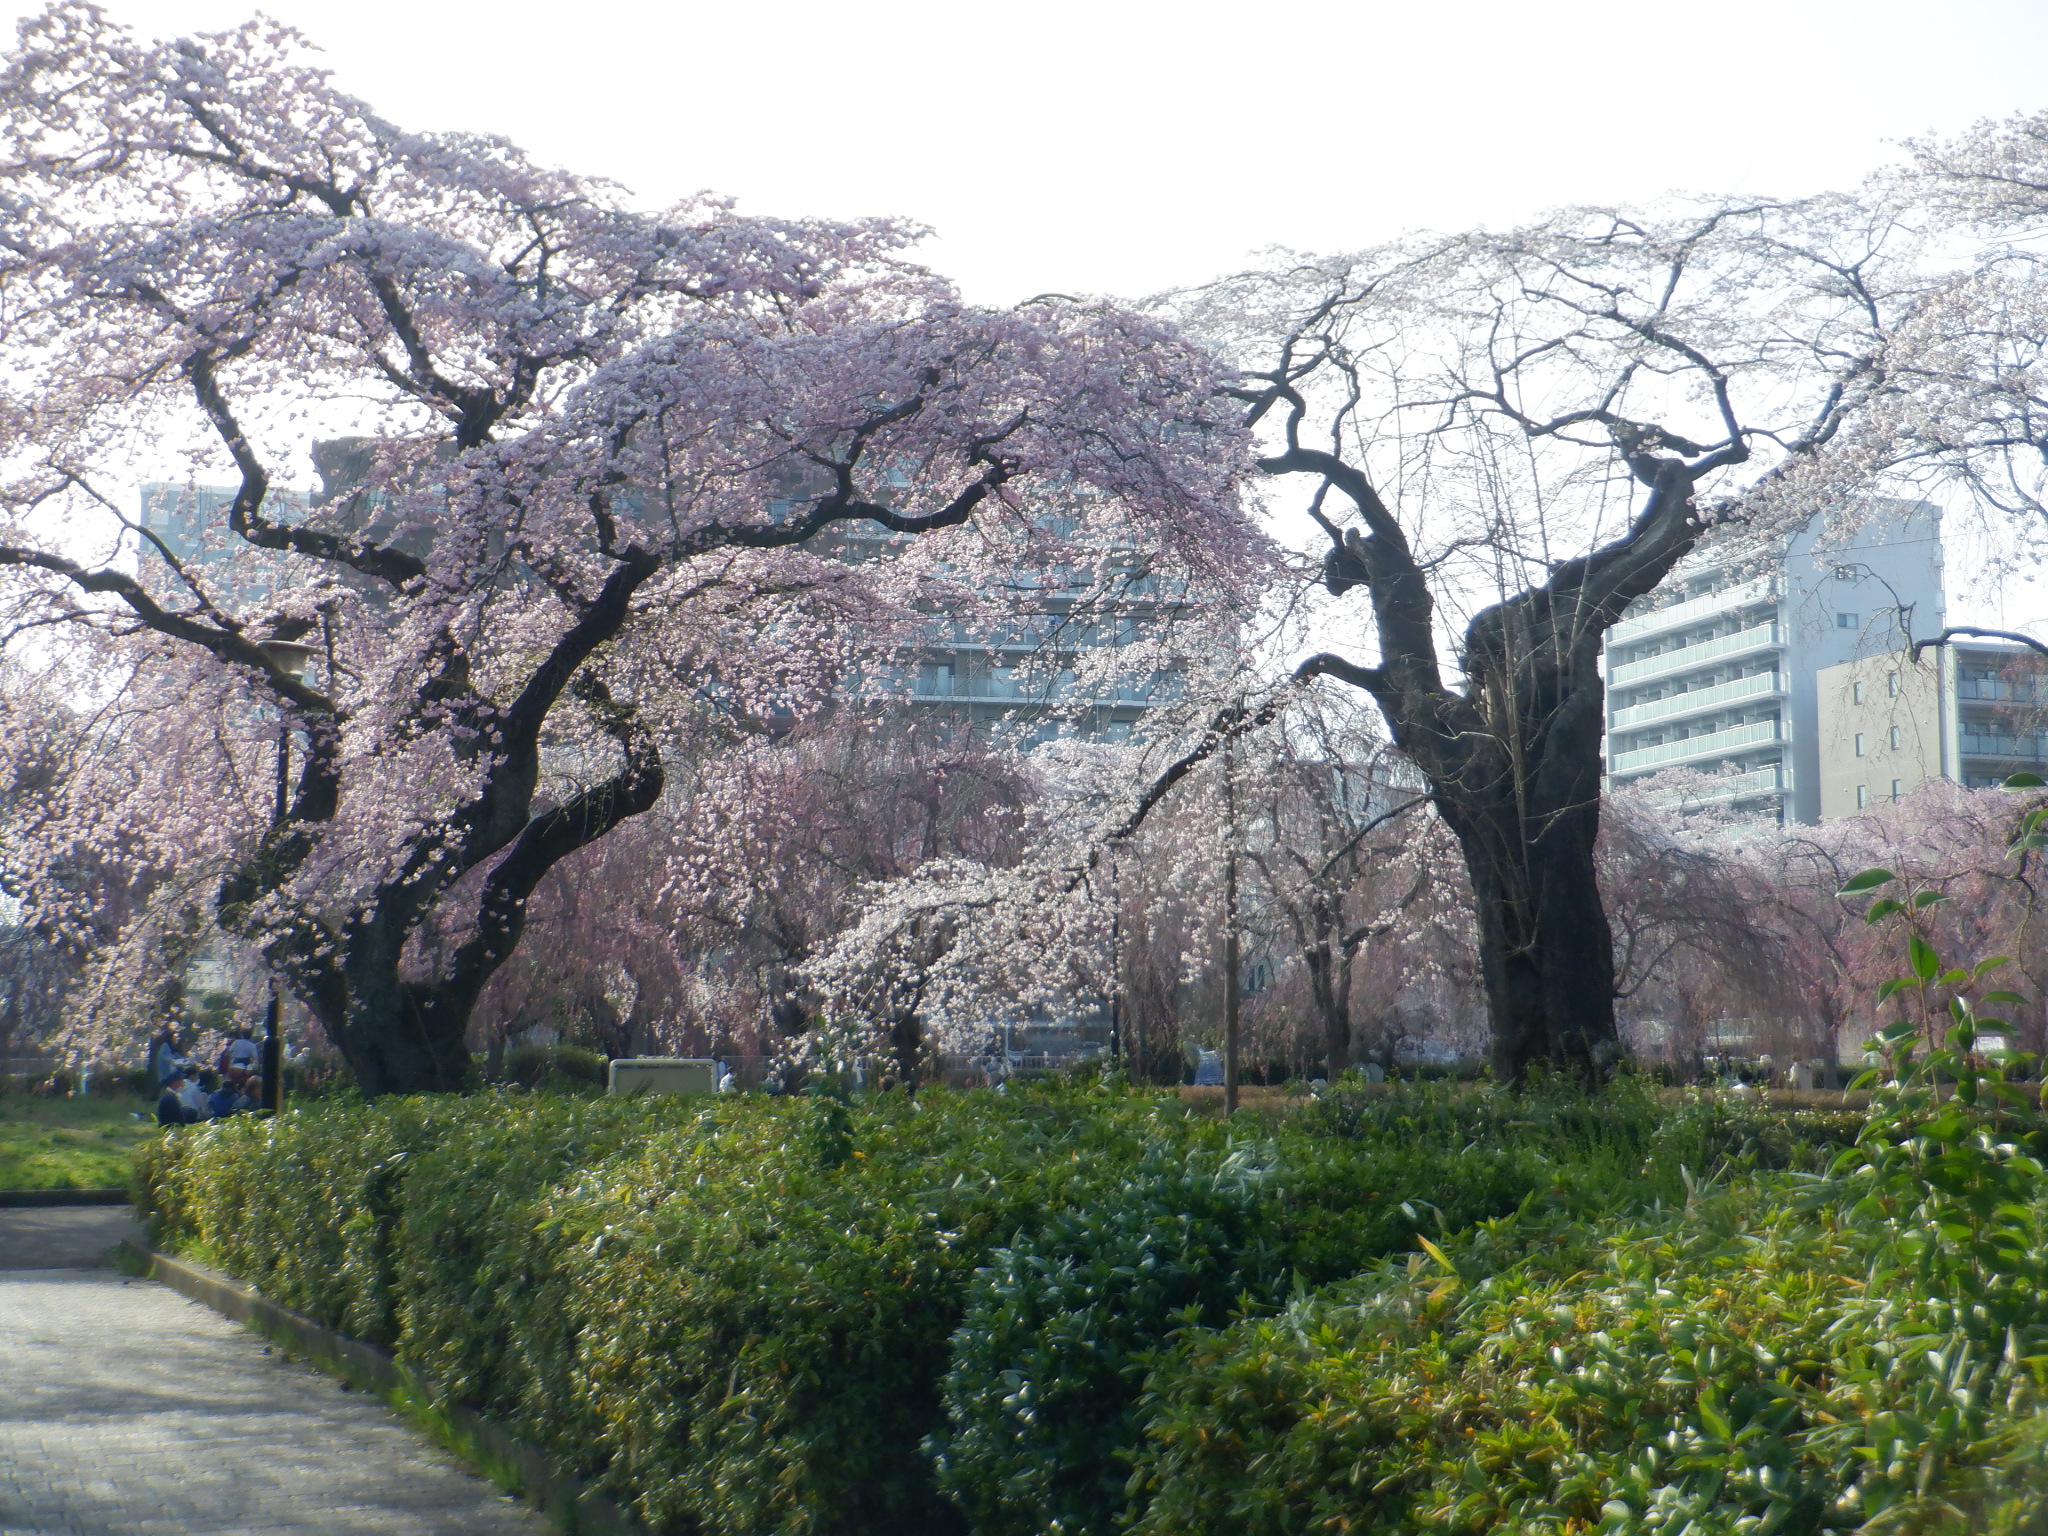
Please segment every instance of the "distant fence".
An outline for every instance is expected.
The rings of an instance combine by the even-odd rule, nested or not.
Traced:
[[[952,1087],[979,1086],[1012,1078],[1041,1076],[1061,1072],[1085,1063],[1104,1064],[1107,1057],[1094,1053],[991,1053],[982,1055],[947,1053],[938,1058],[938,1080]],[[745,1091],[761,1090],[777,1078],[779,1069],[776,1057],[726,1055],[718,1058],[733,1075],[736,1088]],[[850,1065],[859,1081],[873,1082],[894,1072],[894,1061],[881,1055],[857,1057]]]

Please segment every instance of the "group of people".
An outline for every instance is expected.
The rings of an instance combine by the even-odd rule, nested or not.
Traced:
[[[155,1115],[160,1126],[171,1126],[223,1119],[259,1109],[263,1103],[262,1081],[258,1071],[262,1048],[244,1032],[229,1040],[212,1068],[197,1068],[179,1049],[168,1031],[152,1043],[151,1064],[160,1088]]]

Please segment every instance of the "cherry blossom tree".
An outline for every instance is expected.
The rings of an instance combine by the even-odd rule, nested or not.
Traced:
[[[16,868],[33,904],[62,904],[50,872],[74,852],[124,838],[161,866],[218,862],[217,921],[260,947],[372,1093],[456,1088],[470,1071],[464,1031],[484,988],[519,942],[531,898],[551,869],[659,802],[670,761],[708,716],[762,730],[814,711],[870,641],[914,614],[932,573],[990,589],[1019,564],[1101,565],[1105,549],[1225,589],[1259,579],[1265,553],[1235,507],[1241,431],[1218,407],[1212,363],[1159,320],[1053,297],[1001,312],[973,308],[903,255],[910,227],[743,218],[713,198],[646,215],[605,184],[540,167],[500,139],[406,133],[334,88],[291,31],[260,21],[218,36],[145,44],[85,5],[61,4],[25,22],[0,82],[0,289],[7,456],[0,505],[3,634],[26,658],[89,642],[109,658],[97,685],[122,718],[52,786]],[[113,480],[172,454],[234,488],[207,551],[181,550],[122,509]],[[822,545],[852,523],[897,535],[888,559],[849,562]],[[317,440],[350,443],[335,474],[301,502],[289,495]]]
[[[1247,424],[1267,435],[1258,467],[1276,483],[1308,486],[1306,513],[1326,539],[1323,575],[1330,598],[1362,594],[1370,612],[1360,659],[1323,649],[1299,670],[1354,685],[1379,705],[1397,746],[1426,777],[1437,812],[1458,838],[1475,896],[1497,1074],[1511,1080],[1546,1059],[1590,1079],[1615,1060],[1615,956],[1596,871],[1604,691],[1597,664],[1603,634],[1705,537],[1764,539],[1824,508],[1848,518],[1886,458],[1880,436],[1848,437],[1887,389],[1887,350],[1919,302],[1918,246],[1885,208],[1834,196],[1795,204],[1712,202],[1654,214],[1578,209],[1522,230],[1433,239],[1234,277],[1177,301],[1178,312],[1237,361]],[[1340,607],[1325,618],[1331,629],[1352,623]]]
[[[1427,799],[1408,766],[1388,752],[1383,739],[1336,701],[1312,692],[1259,738],[1244,778],[1254,789],[1245,839],[1247,858],[1259,877],[1249,902],[1270,909],[1283,925],[1286,947],[1303,973],[1326,1072],[1334,1078],[1354,1063],[1354,990],[1368,946],[1400,947],[1399,941],[1426,926],[1457,921],[1450,909],[1464,907],[1462,874],[1445,866],[1442,824],[1421,811]],[[1403,977],[1381,966],[1376,976],[1384,1002],[1398,993]]]
[[[538,946],[516,953],[497,974],[479,1006],[478,1023],[492,1041],[521,1025],[579,1019],[617,1055],[655,1042],[693,1054],[772,1055],[810,1027],[815,1003],[801,983],[801,969],[851,920],[858,895],[869,883],[901,879],[930,860],[959,857],[1001,866],[1016,861],[1027,789],[1025,767],[1015,756],[952,720],[917,717],[906,707],[848,705],[790,729],[737,741],[672,773],[661,803],[626,828],[558,865],[535,893],[529,924]]]
[[[2041,902],[2039,857],[2013,854],[2011,845],[2020,816],[2043,799],[2039,791],[1970,790],[1936,779],[1902,800],[1811,828],[1794,828],[1744,849],[1769,880],[1774,900],[1766,914],[1783,928],[1788,949],[1814,972],[1813,989],[1828,992],[1828,1018],[1850,1029],[1845,1042],[1853,1047],[1876,1032],[1881,988],[1899,970],[1896,936],[1871,928],[1838,895],[1854,875],[1873,866],[1893,870],[1906,884],[1910,899],[1926,897],[1914,919],[1942,952],[1972,963],[1998,954],[2010,958],[1999,985],[2030,999],[2026,1006],[2005,1010],[2021,1034],[2014,1044],[2036,1052],[2048,1044],[2048,1017],[2041,1011],[2048,994],[2048,915]]]

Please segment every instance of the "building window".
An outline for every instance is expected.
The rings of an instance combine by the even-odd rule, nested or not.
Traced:
[[[1851,694],[1851,703],[1859,705],[1863,703],[1863,685],[1860,681],[1852,683]]]
[[[1889,732],[1889,745],[1892,750],[1899,750],[1902,743],[1902,731],[1900,727],[1892,726]]]
[[[1897,671],[1891,671],[1887,675],[1888,696],[1897,698],[1899,690],[1899,675]]]
[[[1868,801],[1868,790],[1866,785],[1858,785],[1855,792],[1856,802],[1856,808],[1860,810],[1866,808]]]
[[[1854,756],[1861,757],[1866,756],[1866,739],[1864,733],[1856,733],[1854,737]]]
[[[1850,612],[1837,612],[1836,617],[1836,627],[1843,629],[1855,629],[1860,627],[1860,618],[1858,614]]]
[[[1890,798],[1895,802],[1901,798],[1902,792],[1902,780],[1892,779],[1890,787]]]

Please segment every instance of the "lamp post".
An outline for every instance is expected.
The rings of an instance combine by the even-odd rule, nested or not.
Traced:
[[[281,1001],[275,969],[271,969],[262,1056],[263,1109],[273,1114],[281,1112],[284,1098],[283,1079],[284,1051],[280,1029]],[[281,829],[290,811],[290,728],[288,718],[280,706],[278,726],[273,830]],[[260,642],[260,647],[273,666],[293,679],[303,681],[314,653],[313,647],[296,641],[274,639]]]

